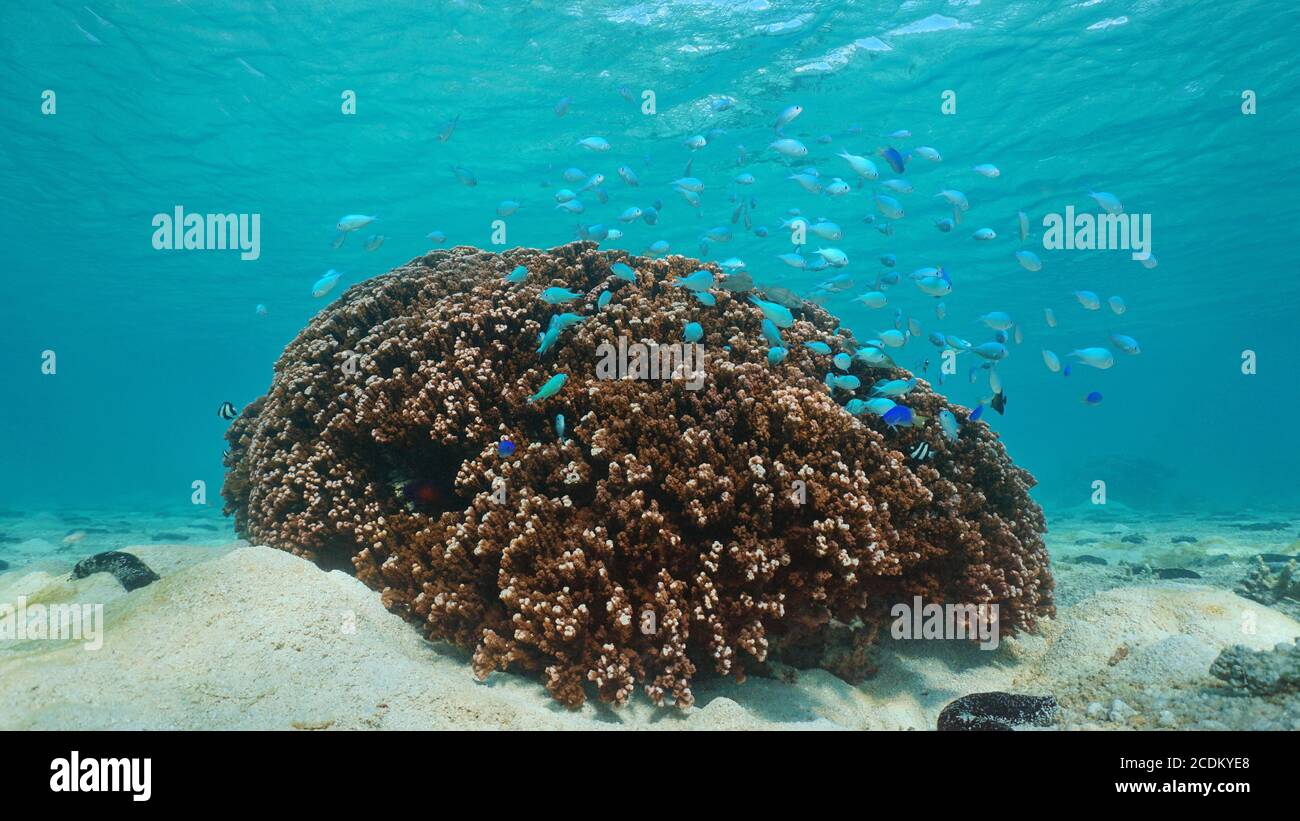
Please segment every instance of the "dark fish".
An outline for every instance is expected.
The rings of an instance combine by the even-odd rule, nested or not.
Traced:
[[[458,180],[464,185],[468,187],[475,187],[478,183],[476,178],[472,171],[460,165],[452,165],[451,170]]]
[[[1171,538],[1171,543],[1197,543],[1198,539],[1193,536],[1187,536],[1175,536]]]
[[[1280,563],[1284,564],[1296,559],[1298,557],[1284,554],[1265,553],[1258,554],[1257,558],[1266,563],[1271,564],[1276,564]]]
[[[1264,532],[1278,531],[1287,529],[1287,524],[1279,522],[1255,522],[1235,525],[1238,529],[1245,531]]]
[[[751,276],[742,270],[724,277],[718,287],[723,290],[734,292],[741,292],[753,289],[754,283]]]
[[[1165,579],[1199,579],[1203,577],[1193,571],[1181,568],[1162,568],[1155,571],[1158,578]]]
[[[772,301],[787,308],[794,309],[801,309],[803,306],[803,301],[792,291],[783,287],[778,286],[774,286],[766,289],[767,297]]]
[[[1005,392],[998,392],[994,394],[990,404],[992,408],[1001,415],[1004,414],[1005,405],[1007,400]]]
[[[898,424],[910,424],[913,419],[913,414],[910,408],[902,405],[896,405],[891,408],[882,416],[882,420],[892,428]]]
[[[412,510],[423,512],[441,509],[446,501],[449,495],[443,485],[427,479],[407,481],[401,487],[401,492],[406,503]]]
[[[897,174],[903,174],[905,169],[905,159],[892,146],[881,150],[880,154]]]
[[[218,413],[219,417],[225,420],[229,420],[235,418],[238,414],[238,412],[231,402],[226,401],[221,404]]]
[[[1066,561],[1076,564],[1109,565],[1106,559],[1088,554],[1081,554]]]

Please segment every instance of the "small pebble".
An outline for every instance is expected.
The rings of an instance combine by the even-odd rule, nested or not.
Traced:
[[[1137,711],[1128,705],[1122,700],[1117,698],[1112,701],[1109,713],[1110,721],[1124,723],[1131,717],[1137,714]]]

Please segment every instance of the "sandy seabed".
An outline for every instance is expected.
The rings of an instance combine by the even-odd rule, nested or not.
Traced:
[[[1128,517],[1125,524],[1068,514],[1055,521],[1048,539],[1058,581],[1059,614],[1036,634],[1004,639],[995,651],[946,641],[884,641],[878,675],[855,687],[822,670],[776,669],[776,677],[751,676],[743,685],[729,680],[696,680],[697,705],[687,710],[655,707],[642,697],[620,710],[592,702],[575,711],[558,706],[535,679],[504,673],[476,682],[463,652],[423,640],[413,627],[381,607],[378,595],[344,572],[327,572],[287,553],[230,539],[227,525],[171,523],[162,533],[184,533],[186,543],[129,545],[140,533],[128,528],[97,528],[65,545],[51,537],[12,535],[65,526],[33,517],[0,523],[8,537],[0,546],[0,602],[103,604],[103,646],[91,651],[82,641],[0,641],[0,729],[934,729],[939,710],[960,695],[995,690],[1055,696],[1061,704],[1059,727],[1100,729],[1235,728],[1300,729],[1300,712],[1294,697],[1257,698],[1233,692],[1207,672],[1218,652],[1236,643],[1263,650],[1300,637],[1300,623],[1286,613],[1231,592],[1258,552],[1296,551],[1294,523],[1266,532],[1198,519]],[[105,572],[71,580],[70,567],[83,556],[114,548],[135,554],[160,575],[160,580],[130,593]],[[1139,567],[1195,567],[1199,580],[1163,580]],[[1196,543],[1171,540],[1180,534],[1195,534]],[[1108,563],[1078,563],[1084,553]]]

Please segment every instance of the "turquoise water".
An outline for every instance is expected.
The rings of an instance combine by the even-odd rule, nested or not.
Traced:
[[[893,326],[896,307],[924,326],[980,343],[991,335],[976,317],[997,309],[1018,319],[1025,339],[998,368],[1008,399],[1006,414],[984,413],[1016,459],[1041,480],[1036,496],[1052,510],[1087,503],[1095,478],[1110,483],[1110,501],[1148,510],[1293,506],[1297,434],[1295,233],[1300,64],[1293,46],[1300,13],[1287,4],[914,2],[905,4],[748,2],[412,3],[181,3],[11,3],[0,27],[0,235],[5,253],[0,350],[0,507],[185,507],[197,479],[217,504],[225,423],[215,412],[223,400],[242,406],[266,390],[276,356],[310,318],[347,286],[427,252],[434,229],[455,243],[489,247],[497,203],[514,198],[524,207],[507,220],[507,244],[549,247],[573,240],[576,222],[615,224],[625,235],[603,246],[641,251],[658,239],[693,257],[704,229],[730,224],[737,172],[755,175],[753,222],[771,229],[766,240],[736,227],[733,241],[713,244],[707,259],[743,258],[757,282],[807,292],[836,273],[852,274],[854,286],[826,303],[861,339]],[[1114,192],[1130,213],[1150,214],[1157,267],[1148,270],[1123,251],[1045,251],[1039,219],[1068,207],[1096,211],[1088,191]],[[874,157],[883,179],[893,176],[875,150],[935,146],[943,162],[910,159],[904,217],[887,237],[867,187],[837,198],[807,193],[785,178],[804,166],[855,181],[839,150]],[[236,251],[155,251],[151,219],[180,205],[189,211],[260,214],[260,258],[243,262]],[[775,259],[792,248],[778,228],[791,207],[841,224],[848,268],[800,273]],[[1075,363],[1069,380],[1046,369],[1039,352],[1103,344],[1116,331],[1139,339],[1143,351],[1102,372]],[[584,193],[587,212],[575,218],[553,208],[567,166],[606,174],[607,205]],[[941,263],[956,284],[942,322],[907,273]],[[808,145],[809,157],[794,163],[768,149],[777,112],[794,103],[805,110],[785,131]],[[874,286],[884,253],[896,254],[902,279],[878,312],[849,300]],[[972,205],[953,233],[937,232],[943,187],[963,190]],[[967,382],[968,353],[942,389],[968,406],[989,394],[987,381]],[[1084,311],[1070,294],[1078,288],[1125,298],[1127,314]],[[698,214],[670,186],[689,161],[706,186]],[[331,249],[339,216],[377,213],[382,221]],[[663,200],[658,225],[617,223],[621,211]],[[896,355],[909,368],[938,353],[922,336]],[[310,287],[330,267],[345,273],[338,289],[320,300]],[[1043,271],[1024,271],[1012,255],[1023,246],[1040,254]],[[585,136],[605,136],[613,149],[596,155],[574,145]],[[1032,234],[1022,246],[1015,225],[1018,210],[1031,215]],[[642,183],[628,188],[614,170],[629,164]],[[469,167],[479,184],[462,186],[450,166]],[[1245,349],[1257,352],[1258,374],[1241,373]],[[1258,114],[1242,114],[1245,89],[1257,93]],[[343,91],[356,91],[356,115],[341,113]],[[642,113],[641,92],[655,91],[656,114]],[[988,180],[970,169],[994,162],[1002,175]],[[41,373],[45,350],[57,354],[57,374]],[[956,114],[941,112],[944,91],[956,92]],[[41,113],[44,90],[55,91],[55,114]],[[363,249],[366,234],[386,235],[378,251]],[[711,136],[698,152],[682,145],[694,134]],[[978,243],[970,233],[986,226],[999,237]],[[721,94],[736,100],[728,111],[710,110]],[[1092,389],[1105,395],[1095,408],[1079,401]],[[1043,308],[1054,308],[1059,325],[1047,328]],[[437,137],[458,116],[450,140]]]

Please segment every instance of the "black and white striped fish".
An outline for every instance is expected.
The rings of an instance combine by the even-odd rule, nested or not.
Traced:
[[[225,420],[229,420],[235,418],[238,414],[237,409],[228,401],[221,403],[218,413],[219,417]]]
[[[931,451],[930,446],[924,441],[920,443],[911,451],[910,456],[917,461],[923,461],[930,455]]]

